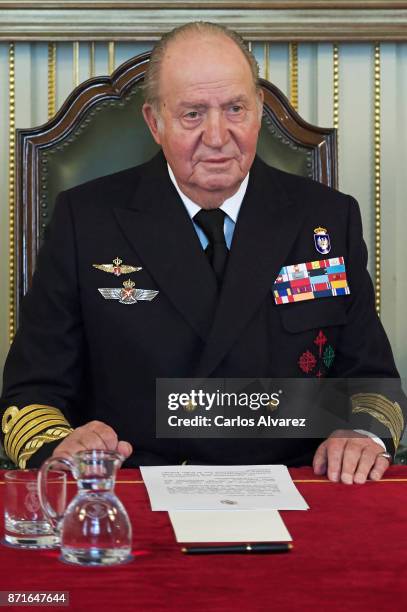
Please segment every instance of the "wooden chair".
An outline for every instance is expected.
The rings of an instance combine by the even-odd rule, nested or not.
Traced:
[[[57,114],[43,126],[17,130],[16,173],[15,298],[15,319],[18,326],[21,301],[29,287],[45,228],[52,214],[55,198],[59,192],[94,178],[111,173],[145,162],[158,151],[141,114],[143,99],[141,88],[150,53],[144,53],[122,64],[111,76],[93,78],[84,82],[73,91]],[[324,129],[307,124],[295,111],[281,91],[269,82],[261,80],[265,96],[263,122],[258,147],[258,154],[266,163],[296,174],[308,176],[335,188],[337,175],[336,146],[336,133],[334,129]]]

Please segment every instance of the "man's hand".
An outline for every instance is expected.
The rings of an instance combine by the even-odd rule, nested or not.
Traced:
[[[368,477],[372,480],[380,480],[384,473],[390,465],[390,461],[381,455],[385,449],[369,437],[350,430],[337,430],[317,448],[313,461],[314,473],[318,475],[327,474],[329,480],[336,482],[340,481],[346,484],[363,484]]]
[[[111,427],[100,421],[92,421],[82,426],[77,428],[69,435],[55,448],[52,456],[71,458],[75,453],[89,449],[98,449],[116,451],[127,459],[132,454],[133,450],[130,443],[123,441],[119,441],[116,433]]]

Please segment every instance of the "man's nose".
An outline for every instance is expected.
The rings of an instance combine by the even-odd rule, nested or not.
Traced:
[[[229,134],[226,120],[221,111],[215,110],[209,111],[206,118],[202,138],[202,142],[206,145],[213,148],[220,148],[225,144],[226,144],[229,138]]]

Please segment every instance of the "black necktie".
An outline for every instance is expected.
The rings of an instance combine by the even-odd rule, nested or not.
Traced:
[[[202,209],[192,218],[204,232],[209,241],[209,243],[205,251],[217,278],[219,287],[221,284],[228,254],[224,233],[224,222],[225,214],[220,208],[210,210],[206,210]]]

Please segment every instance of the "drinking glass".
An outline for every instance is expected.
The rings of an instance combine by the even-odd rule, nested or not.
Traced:
[[[4,508],[5,532],[3,543],[15,547],[35,549],[54,548],[59,545],[60,539],[58,531],[48,519],[41,508],[37,490],[37,482],[38,470],[31,469],[9,471],[4,474],[5,486]],[[53,506],[63,512],[66,505],[66,473],[54,470],[50,472],[47,484],[47,495],[52,501]]]

